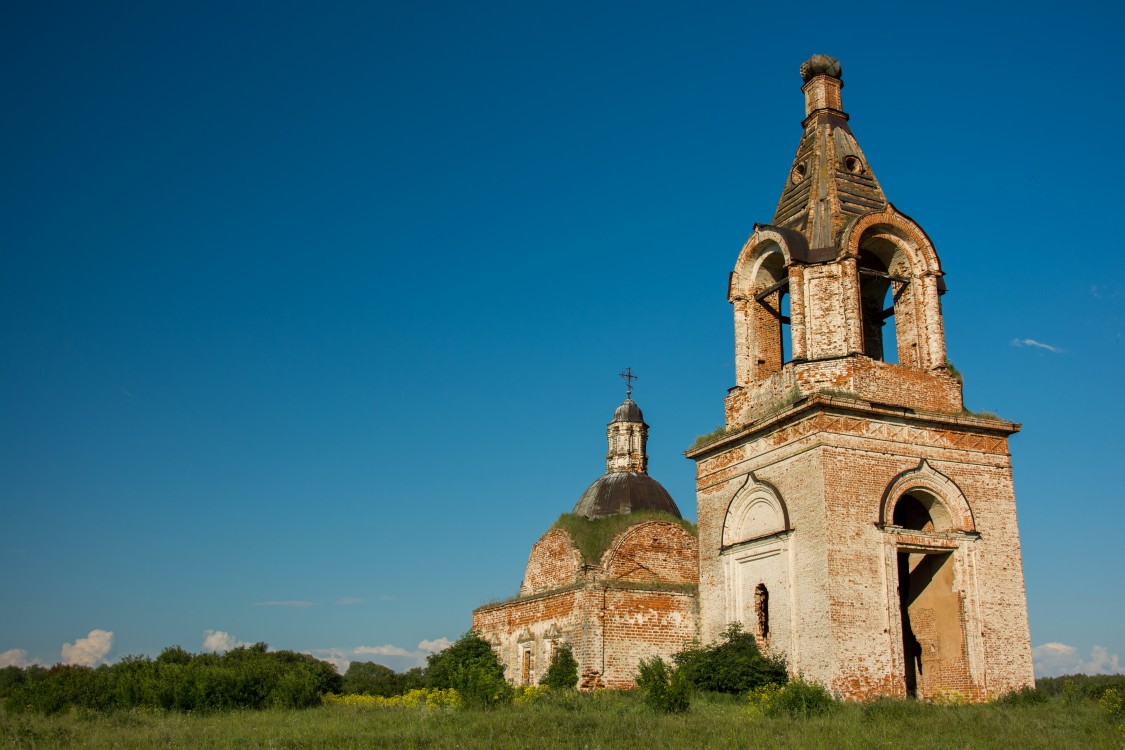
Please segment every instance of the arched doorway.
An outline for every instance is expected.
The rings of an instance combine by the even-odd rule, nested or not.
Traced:
[[[914,539],[904,538],[897,548],[898,604],[901,626],[905,689],[908,696],[932,700],[946,690],[961,689],[968,685],[967,652],[964,621],[964,597],[956,580],[955,549],[929,548],[920,542],[929,534],[943,535],[949,528],[949,516],[940,500],[928,492],[913,490],[902,495],[894,506],[892,525],[913,534]]]

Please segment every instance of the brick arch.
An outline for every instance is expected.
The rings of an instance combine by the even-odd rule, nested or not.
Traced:
[[[785,360],[785,341],[790,341],[790,352],[794,351],[793,331],[799,330],[803,320],[800,305],[791,312],[791,319],[783,322],[782,311],[783,300],[786,295],[795,300],[800,298],[799,275],[791,275],[789,270],[795,255],[804,251],[797,246],[804,239],[795,233],[766,226],[759,226],[743,247],[730,278],[729,301],[734,305],[735,321],[736,383],[742,387],[780,373]],[[772,288],[772,292],[755,299],[758,295]]]
[[[520,591],[521,595],[558,588],[575,582],[579,575],[582,563],[581,555],[568,532],[561,528],[553,528],[543,535],[532,547]]]
[[[857,351],[879,361],[885,357],[885,321],[893,316],[893,336],[900,366],[929,370],[945,368],[944,329],[939,298],[941,266],[931,240],[915,222],[889,204],[886,209],[871,212],[860,217],[845,230],[841,238],[842,253],[854,264],[856,279],[848,304],[851,314],[849,338],[858,344]],[[889,296],[892,316],[884,313],[884,305]]]
[[[672,521],[653,520],[638,523],[617,534],[601,561],[606,577],[619,580],[638,581],[657,581],[669,583],[698,584],[698,543],[696,537],[679,523]]]
[[[747,478],[747,482],[734,496],[729,504],[725,515],[721,539],[721,543],[724,548],[743,542],[781,532],[790,530],[790,521],[787,507],[776,487],[759,479],[751,473]]]
[[[846,256],[858,256],[861,244],[866,240],[876,236],[884,237],[898,246],[907,257],[912,275],[942,275],[942,270],[934,245],[922,227],[889,203],[887,208],[862,215],[849,225],[841,235],[840,246]]]
[[[889,524],[894,517],[895,507],[902,498],[908,495],[923,495],[923,502],[931,503],[933,507],[927,507],[937,531],[947,531],[951,530],[972,532],[976,530],[973,512],[965,495],[953,480],[930,466],[926,460],[922,460],[919,466],[901,473],[892,480],[884,492],[880,503],[877,522],[880,527]]]
[[[792,263],[794,253],[786,236],[775,228],[759,225],[744,245],[738,256],[731,281],[730,294],[732,298],[737,295],[753,294],[754,276],[750,271],[757,271],[761,258],[771,252],[780,252],[784,259],[784,266],[788,267]]]

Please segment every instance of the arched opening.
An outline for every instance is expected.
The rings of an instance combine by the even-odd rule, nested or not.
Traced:
[[[780,249],[775,246],[762,255],[754,271],[752,288],[753,300],[750,311],[753,338],[752,369],[755,381],[779,372],[782,366],[791,356],[789,300],[789,279],[784,256]]]
[[[890,362],[898,362],[895,312],[895,292],[887,263],[878,254],[865,247],[859,254],[860,293],[864,354],[874,359]],[[888,329],[891,335],[886,335]]]
[[[914,531],[932,532],[937,531],[947,531],[953,527],[951,516],[944,503],[931,492],[920,488],[914,488],[903,494],[894,505],[891,523],[895,526]]]
[[[893,524],[902,528],[921,531],[932,531],[934,527],[933,521],[927,508],[916,496],[907,494],[895,506],[893,517]]]
[[[792,358],[790,295],[787,288],[780,293],[781,294],[779,306],[781,326],[779,333],[780,337],[781,356],[782,364],[789,362]]]
[[[754,605],[758,628],[758,635],[763,639],[768,639],[770,630],[769,625],[769,593],[767,588],[764,583],[760,583],[755,587],[754,601]]]

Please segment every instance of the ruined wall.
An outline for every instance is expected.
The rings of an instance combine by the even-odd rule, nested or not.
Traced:
[[[602,568],[604,572],[599,578],[621,581],[657,581],[674,584],[698,584],[698,543],[696,537],[681,525],[671,521],[648,521],[630,527],[618,535],[603,557]]]
[[[674,653],[682,650],[698,637],[697,622],[697,598],[695,592],[647,591],[641,588],[623,589],[609,588],[603,590],[604,600],[602,609],[604,640],[603,682],[607,688],[630,688],[634,686],[639,661],[658,655],[668,661]]]
[[[506,680],[514,684],[537,684],[548,668],[552,649],[564,643],[570,644],[580,665],[600,659],[600,653],[592,652],[588,636],[589,624],[585,621],[588,593],[579,587],[571,590],[552,594],[522,597],[507,602],[480,607],[472,613],[473,629],[492,645],[504,667]],[[526,681],[523,672],[523,651],[530,651],[529,672]]]
[[[473,628],[492,644],[505,668],[505,677],[514,684],[537,684],[547,670],[553,650],[563,643],[571,645],[579,665],[582,687],[632,687],[639,661],[656,655],[668,659],[698,635],[698,549],[696,538],[680,524],[669,521],[645,521],[621,531],[611,543],[600,565],[582,569],[569,535],[559,528],[546,533],[532,549],[521,595],[509,601],[481,607],[473,612]]]
[[[704,640],[712,640],[735,618],[755,630],[747,598],[748,582],[738,577],[736,570],[775,580],[780,568],[738,569],[739,557],[750,562],[755,549],[779,548],[789,554],[791,636],[775,628],[772,648],[786,653],[790,668],[851,698],[905,695],[903,636],[898,596],[898,555],[903,549],[950,555],[948,589],[956,604],[918,605],[946,623],[935,640],[937,624],[918,624],[932,649],[928,663],[934,667],[919,683],[921,697],[934,697],[939,691],[960,690],[979,700],[1032,683],[1030,642],[1006,434],[1017,427],[1009,423],[963,417],[926,420],[879,408],[847,409],[823,402],[790,410],[744,434],[731,436],[696,453],[699,515],[701,632]],[[732,500],[764,483],[778,493],[788,509],[790,529],[784,535],[723,548],[722,532]],[[914,485],[948,496],[950,527],[930,534],[883,527],[884,501],[893,484],[898,495]],[[957,610],[958,629],[948,628],[950,606]]]
[[[961,382],[941,371],[929,371],[906,367],[861,356],[850,356],[833,359],[789,364],[779,373],[749,386],[730,389],[725,401],[727,427],[742,426],[763,418],[793,402],[795,397],[806,397],[824,389],[840,394],[851,394],[857,398],[877,404],[899,406],[917,411],[950,414],[961,414],[963,407]]]
[[[575,583],[578,579],[582,563],[581,555],[567,532],[560,528],[553,528],[543,535],[533,546],[528,561],[520,592],[523,595],[550,590]]]

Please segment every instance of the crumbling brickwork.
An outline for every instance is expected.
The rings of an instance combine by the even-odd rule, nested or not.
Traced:
[[[645,521],[630,525],[615,536],[598,564],[581,565],[581,556],[565,529],[552,528],[533,546],[520,596],[510,601],[479,607],[473,614],[473,628],[494,646],[511,683],[536,684],[548,667],[553,649],[564,643],[571,645],[586,687],[632,688],[639,660],[656,656],[668,658],[698,636],[698,549],[695,536],[675,521]]]
[[[710,643],[735,621],[754,634],[763,649],[786,658],[789,668],[851,700],[911,696],[932,700],[951,690],[981,701],[1033,683],[1030,640],[1008,439],[1020,425],[991,416],[974,416],[963,409],[960,377],[947,365],[941,302],[945,272],[926,232],[887,200],[843,112],[841,66],[834,58],[816,55],[801,67],[806,110],[797,152],[771,224],[757,225],[738,256],[727,293],[734,310],[735,383],[725,398],[726,432],[686,454],[696,461],[698,536],[669,521],[640,522],[619,533],[599,562],[583,561],[568,532],[554,528],[534,545],[519,598],[475,610],[473,626],[494,644],[512,682],[537,682],[555,644],[570,643],[579,662],[583,687],[628,687],[642,658],[672,655],[695,637]],[[608,427],[607,475],[589,488],[574,512],[587,518],[629,513],[636,503],[679,512],[665,491],[645,476],[647,427],[636,404],[628,397]]]
[[[697,462],[701,637],[710,641],[735,620],[757,633],[767,649],[786,656],[790,668],[849,698],[904,697],[934,698],[954,689],[979,701],[1033,683],[1029,633],[1008,441],[1020,425],[963,412],[960,379],[947,369],[940,297],[945,288],[938,255],[922,228],[888,203],[842,111],[840,65],[820,54],[801,66],[807,105],[802,137],[772,225],[758,225],[741,251],[731,278],[729,296],[735,315],[736,384],[726,396],[726,435],[687,454]],[[778,341],[789,341],[790,361],[777,364]],[[781,295],[790,295],[790,315],[781,315]],[[768,591],[768,613],[758,605]]]

